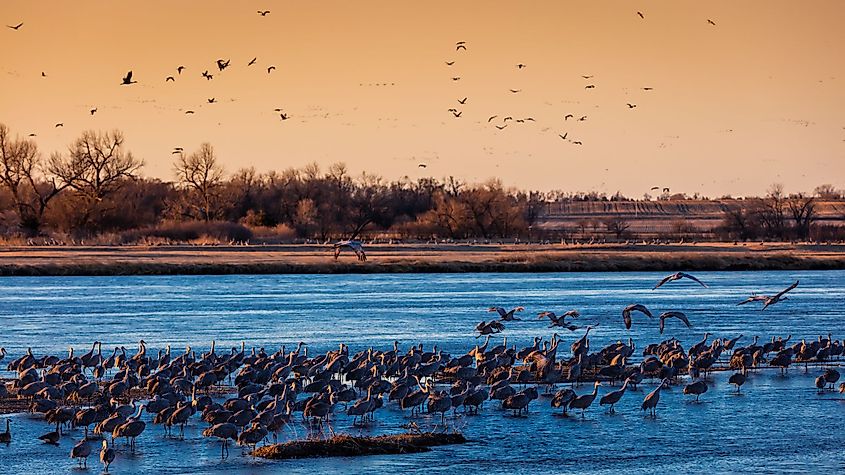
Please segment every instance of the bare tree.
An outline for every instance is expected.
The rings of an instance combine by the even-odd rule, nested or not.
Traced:
[[[11,138],[8,128],[5,124],[0,124],[0,184],[9,192],[18,218],[20,227],[29,235],[37,235],[41,227],[46,209],[49,201],[59,194],[67,185],[57,185],[55,180],[47,177],[44,172],[42,158],[34,141],[17,137]]]
[[[224,171],[222,167],[217,161],[212,145],[204,142],[197,151],[187,155],[183,153],[178,154],[174,168],[178,181],[196,196],[198,203],[190,206],[198,211],[201,218],[206,221],[213,219],[216,215],[215,205],[218,189],[222,182]]]
[[[816,217],[815,208],[815,198],[801,193],[791,196],[787,201],[787,205],[792,215],[795,234],[800,239],[808,239],[810,232],[810,228]]]
[[[814,192],[817,197],[821,199],[840,199],[843,197],[843,193],[836,190],[833,185],[829,184],[822,184],[815,188]]]
[[[614,234],[617,240],[621,239],[625,234],[631,225],[624,217],[620,216],[616,216],[605,219],[605,225],[608,231]]]
[[[760,207],[758,213],[761,221],[769,236],[775,238],[780,239],[784,239],[785,215],[785,197],[782,184],[773,184],[770,188],[766,197],[760,203]]]

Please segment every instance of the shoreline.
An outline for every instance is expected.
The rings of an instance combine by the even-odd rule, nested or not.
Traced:
[[[349,253],[344,253],[336,263],[328,246],[310,245],[202,246],[46,247],[0,247],[0,276],[77,276],[287,274],[462,273],[495,272],[513,273],[526,272],[598,272],[653,271],[845,270],[845,245],[796,245],[785,243],[748,243],[735,245],[730,243],[705,243],[700,244],[646,245],[585,245],[533,244],[529,245],[409,244],[377,244],[366,246],[369,261],[359,262]]]

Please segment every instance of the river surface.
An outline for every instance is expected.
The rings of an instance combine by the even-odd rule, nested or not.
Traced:
[[[65,355],[71,345],[79,355],[88,351],[93,341],[102,340],[104,353],[122,345],[132,354],[142,338],[153,352],[170,344],[177,354],[187,345],[204,352],[215,339],[219,353],[246,341],[247,349],[264,347],[268,353],[304,340],[312,354],[336,348],[339,341],[349,344],[353,353],[371,346],[387,349],[398,339],[402,350],[421,342],[428,351],[434,344],[453,355],[463,354],[478,342],[472,330],[479,321],[496,316],[485,311],[491,305],[527,307],[492,344],[501,344],[501,335],[519,349],[530,344],[534,335],[549,339],[554,330],[535,318],[538,311],[580,309],[580,324],[599,324],[590,335],[592,350],[631,336],[639,349],[673,335],[687,348],[707,331],[719,337],[745,336],[738,345],[749,344],[755,334],[763,341],[775,336],[814,339],[832,332],[834,340],[845,338],[845,271],[792,271],[788,272],[697,272],[709,289],[684,280],[650,290],[664,273],[319,275],[0,278],[0,344],[10,352],[3,365],[31,347],[37,356],[48,353]],[[448,426],[463,431],[471,443],[437,448],[425,454],[272,462],[251,459],[234,446],[228,459],[221,462],[219,444],[199,435],[206,424],[193,417],[183,440],[163,438],[163,428],[148,423],[134,456],[120,445],[112,473],[456,473],[556,473],[819,472],[845,469],[845,402],[839,393],[817,394],[813,382],[820,370],[793,366],[786,377],[768,369],[752,375],[738,396],[727,383],[728,373],[714,374],[700,403],[694,403],[676,386],[662,393],[657,419],[645,418],[638,408],[643,398],[657,383],[647,381],[636,391],[627,392],[612,416],[596,402],[584,418],[556,416],[545,397],[531,403],[529,416],[515,418],[488,401],[478,416],[449,417]],[[29,414],[11,415],[14,442],[0,447],[1,473],[76,473],[67,454],[82,434],[80,429],[63,438],[59,447],[44,445],[35,438],[52,429]],[[339,406],[333,428],[336,432],[372,434],[401,432],[408,419],[392,402],[377,412],[377,422],[366,429],[354,428]],[[688,330],[678,319],[667,320],[666,333],[660,336],[657,323],[636,315],[632,331],[625,331],[619,311],[629,303],[642,303],[657,313],[669,310],[685,311],[694,326]],[[761,312],[758,305],[736,306],[737,302],[754,293],[774,294],[799,278],[801,283],[788,299]],[[584,333],[564,330],[560,356],[568,356],[569,344]],[[431,428],[440,420],[426,415],[417,420],[423,428]],[[87,473],[100,473],[100,463],[92,456]],[[287,436],[302,436],[307,428],[294,426]],[[600,387],[599,395],[616,388]]]

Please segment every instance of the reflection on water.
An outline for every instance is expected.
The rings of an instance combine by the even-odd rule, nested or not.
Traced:
[[[677,336],[687,347],[708,331],[720,337],[759,335],[762,339],[793,334],[793,340],[831,333],[835,339],[845,337],[845,324],[839,307],[845,300],[845,272],[697,272],[712,288],[705,290],[690,282],[673,282],[656,291],[649,290],[662,275],[651,273],[342,275],[7,278],[0,281],[0,344],[9,350],[8,362],[31,346],[36,354],[65,352],[70,344],[85,353],[95,339],[104,341],[104,349],[122,345],[132,350],[143,337],[153,351],[168,344],[181,347],[188,343],[200,352],[216,339],[219,348],[246,345],[274,350],[306,340],[311,352],[332,349],[343,340],[353,352],[372,346],[387,348],[397,339],[405,347],[414,343],[435,344],[453,354],[464,353],[477,342],[471,330],[478,321],[494,317],[485,310],[492,305],[524,305],[523,321],[507,324],[508,343],[526,347],[534,336],[551,337],[552,330],[533,316],[542,310],[580,309],[583,322],[600,324],[591,335],[592,349],[631,335],[639,348],[661,339],[656,323],[637,318],[630,333],[622,326],[620,310],[629,303],[643,303],[654,311],[683,310],[695,326],[688,330],[676,320],[667,321],[667,336]],[[717,374],[700,404],[690,403],[677,387],[663,393],[658,420],[645,419],[638,409],[643,396],[654,386],[650,382],[625,396],[613,416],[594,406],[585,419],[554,417],[546,399],[535,401],[527,418],[514,418],[488,403],[478,416],[461,417],[449,423],[464,430],[471,444],[438,448],[427,454],[347,459],[264,462],[242,456],[236,447],[227,461],[219,461],[219,445],[199,435],[205,424],[194,419],[186,430],[186,441],[164,439],[162,428],[149,424],[132,458],[122,447],[112,470],[116,473],[170,473],[383,472],[387,471],[451,473],[457,471],[562,473],[736,471],[772,472],[840,469],[845,404],[837,394],[818,396],[812,386],[816,371],[793,368],[785,379],[769,371],[752,376],[740,395],[733,395],[725,374]],[[14,444],[0,447],[3,473],[52,473],[74,467],[67,455],[81,431],[63,439],[59,448],[43,445],[34,438],[48,431],[47,425],[27,415],[13,416]],[[355,430],[344,416],[338,419],[335,429],[348,432],[398,432],[407,419],[392,403],[378,413],[375,427]],[[802,281],[789,300],[760,313],[759,307],[734,305],[750,293],[775,293],[796,279]],[[562,352],[581,334],[566,332]],[[92,457],[89,472],[99,473],[100,466]]]

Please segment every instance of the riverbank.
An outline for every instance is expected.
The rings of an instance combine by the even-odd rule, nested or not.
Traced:
[[[329,246],[311,245],[199,246],[51,247],[0,247],[0,276],[140,275],[263,274],[396,273],[529,272],[608,271],[741,270],[814,270],[845,269],[845,245],[796,245],[785,243],[706,243],[702,244],[640,245],[587,245],[533,244],[529,245],[411,244],[379,244],[366,246],[368,261],[359,263],[351,253],[345,251],[336,262]]]

